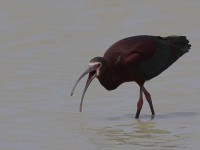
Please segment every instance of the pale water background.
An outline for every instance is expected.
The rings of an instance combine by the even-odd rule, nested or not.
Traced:
[[[0,123],[0,150],[105,150],[128,150],[132,149],[149,150],[178,150],[199,149],[200,145],[200,70],[199,66],[200,44],[200,0],[175,0],[171,1],[151,0],[122,0],[104,0],[100,1],[94,0],[0,0],[0,7]],[[79,113],[78,109],[86,78],[78,85],[73,97],[70,96],[71,89],[79,76],[88,66],[89,60],[95,56],[102,56],[107,48],[116,41],[126,37],[140,34],[148,34],[165,36],[170,35],[187,35],[192,45],[191,51],[185,55],[160,76],[145,84],[152,96],[156,113],[155,120],[150,120],[150,111],[147,103],[144,104],[140,120],[134,119],[139,92],[138,84],[132,83],[124,84],[114,91],[108,92],[99,84],[98,80],[94,80],[87,91],[84,101],[83,113]]]

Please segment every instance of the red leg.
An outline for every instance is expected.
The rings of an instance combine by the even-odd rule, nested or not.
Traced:
[[[142,110],[143,102],[143,98],[142,91],[142,87],[140,87],[140,92],[139,99],[137,103],[137,110],[135,118],[138,119],[140,114],[141,108]]]
[[[152,116],[153,119],[155,114],[152,101],[150,93],[146,90],[144,86],[143,85],[142,90],[145,96],[147,101],[149,104],[151,110]]]

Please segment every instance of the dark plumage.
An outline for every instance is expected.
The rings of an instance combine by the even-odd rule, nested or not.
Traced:
[[[77,84],[82,77],[88,73],[89,73],[88,79],[82,96],[80,107],[80,112],[82,109],[82,104],[85,93],[88,87],[92,80],[96,77],[100,82],[102,86],[108,90],[114,90],[120,85],[125,82],[135,81],[140,87],[140,94],[137,106],[136,118],[138,118],[143,104],[143,92],[150,106],[152,117],[155,115],[151,97],[147,90],[145,89],[144,85],[145,81],[149,80],[153,78],[158,75],[166,69],[171,65],[179,58],[189,50],[191,46],[185,36],[171,36],[165,37],[144,35],[135,36],[126,38],[119,41],[113,44],[105,53],[103,57],[96,57],[91,60],[89,64],[89,69],[84,72],[78,80],[75,85],[72,91],[71,95],[72,95]]]

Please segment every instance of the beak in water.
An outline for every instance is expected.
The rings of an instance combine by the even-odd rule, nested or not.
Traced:
[[[96,69],[97,69],[95,65],[94,66],[90,66],[79,78],[75,84],[71,92],[71,97],[73,95],[75,88],[78,83],[85,75],[89,73],[87,81],[83,92],[81,100],[80,105],[79,111],[81,112],[82,110],[83,100],[85,93],[91,82],[96,76],[96,71],[97,73]]]

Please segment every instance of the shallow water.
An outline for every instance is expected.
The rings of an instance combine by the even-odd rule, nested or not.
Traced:
[[[169,149],[177,150],[181,149],[198,149],[200,138],[200,105],[199,96],[200,86],[199,69],[200,25],[199,12],[200,2],[196,0],[184,1],[162,2],[157,0],[147,1],[133,1],[129,0],[121,1],[112,0],[106,1],[79,0],[75,1],[31,0],[23,0],[13,1],[1,0],[0,5],[0,69],[1,73],[0,80],[0,150],[46,149],[73,150],[109,150],[134,149],[149,150],[158,149],[162,150]],[[192,49],[161,75],[145,84],[152,96],[156,114],[154,119],[150,120],[150,109],[145,101],[140,120],[134,119],[139,92],[138,86],[134,83],[123,84],[117,90],[110,92],[106,91],[95,79],[85,95],[82,114],[78,110],[79,104],[86,78],[81,81],[72,98],[70,94],[71,90],[79,75],[87,68],[89,60],[95,56],[102,56],[105,50],[112,44],[122,38],[140,34],[148,34],[165,36],[170,35],[187,35],[192,45]]]

